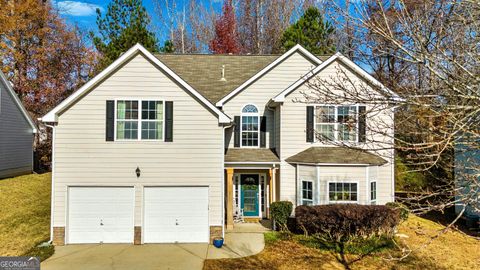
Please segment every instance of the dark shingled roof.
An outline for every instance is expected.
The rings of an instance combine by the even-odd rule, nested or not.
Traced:
[[[385,164],[386,160],[374,154],[361,150],[352,149],[343,147],[311,147],[297,154],[286,159],[287,162],[292,163],[304,163],[319,164],[323,163],[342,164],[358,164],[381,165]]]
[[[261,148],[257,149],[237,148],[229,148],[225,155],[225,162],[279,162],[279,159],[274,149],[269,149]]]
[[[260,71],[281,55],[244,55],[202,54],[156,54],[155,56],[201,94],[211,102],[215,103]],[[225,81],[220,80],[221,78],[222,65],[225,65]],[[317,56],[323,61],[330,56]]]

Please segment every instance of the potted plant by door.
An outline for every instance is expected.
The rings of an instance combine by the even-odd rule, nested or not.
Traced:
[[[216,248],[220,248],[222,247],[224,242],[224,238],[222,237],[215,237],[213,240],[213,244]]]

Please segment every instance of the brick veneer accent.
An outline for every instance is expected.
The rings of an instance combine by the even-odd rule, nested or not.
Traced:
[[[65,245],[65,227],[54,227],[53,230],[53,245],[57,246],[61,246]]]
[[[213,243],[213,239],[216,237],[222,237],[222,226],[210,226],[210,243]]]
[[[135,226],[134,229],[134,245],[139,245],[141,244],[141,240],[142,228],[141,226]]]

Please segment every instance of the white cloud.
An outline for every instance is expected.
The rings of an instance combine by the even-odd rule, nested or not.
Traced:
[[[96,9],[98,8],[102,11],[104,11],[102,7],[98,5],[87,3],[79,1],[53,1],[54,5],[56,5],[56,6],[61,14],[73,16],[91,16],[96,14]]]

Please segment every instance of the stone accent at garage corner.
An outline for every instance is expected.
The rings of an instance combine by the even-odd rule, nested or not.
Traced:
[[[142,232],[142,227],[140,226],[135,226],[134,229],[134,245],[140,245],[142,240],[141,238]]]
[[[210,226],[210,243],[213,243],[213,239],[217,237],[223,237],[222,228],[222,226]]]
[[[65,245],[65,227],[54,227],[53,230],[53,245],[57,246],[61,246]]]

